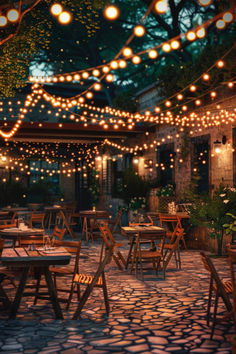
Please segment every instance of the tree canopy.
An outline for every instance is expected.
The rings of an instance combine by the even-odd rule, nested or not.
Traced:
[[[23,18],[18,34],[0,47],[0,95],[5,96],[13,96],[15,90],[25,85],[30,71],[40,68],[46,73],[65,73],[98,66],[111,61],[122,48],[132,33],[133,29],[141,20],[146,30],[146,35],[140,38],[134,37],[129,44],[135,54],[161,44],[192,29],[232,6],[231,1],[214,1],[210,6],[202,7],[197,0],[168,0],[168,11],[164,14],[159,14],[152,8],[150,13],[145,17],[145,13],[152,2],[151,0],[116,0],[115,4],[120,8],[120,16],[118,20],[110,22],[103,17],[103,10],[108,1],[104,0],[60,0],[61,4],[73,14],[73,22],[66,26],[60,25],[54,17],[52,17],[49,10],[52,0],[41,0],[39,4]],[[208,27],[206,37],[192,42],[182,37],[178,39],[181,43],[180,49],[166,53],[160,50],[157,59],[150,59],[147,54],[141,56],[141,63],[137,65],[129,63],[126,69],[114,71],[114,81],[110,83],[102,82],[110,104],[118,94],[115,105],[124,104],[122,97],[123,92],[128,90],[129,94],[124,96],[130,100],[130,93],[142,89],[152,83],[162,81],[163,95],[169,95],[185,86],[190,77],[194,79],[203,70],[214,63],[217,57],[230,47],[235,39],[235,23],[230,24],[224,29],[219,32],[214,23]],[[0,29],[1,38],[14,29],[10,26]],[[235,69],[230,61],[229,73],[223,73],[226,77],[231,75]],[[227,44],[223,43],[227,35]]]

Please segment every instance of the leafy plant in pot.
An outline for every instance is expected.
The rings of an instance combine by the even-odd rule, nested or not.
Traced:
[[[214,192],[212,196],[204,194],[198,195],[194,195],[193,205],[189,207],[190,215],[190,223],[196,226],[204,226],[208,229],[208,233],[211,238],[217,239],[218,251],[218,255],[222,255],[222,249],[223,237],[225,233],[224,225],[228,223],[230,217],[226,214],[230,212],[236,215],[236,189],[227,187],[220,185]]]
[[[225,233],[228,234],[232,234],[232,243],[236,243],[236,216],[230,213],[227,213],[225,214],[231,218],[229,222],[224,224],[223,226],[225,229]]]

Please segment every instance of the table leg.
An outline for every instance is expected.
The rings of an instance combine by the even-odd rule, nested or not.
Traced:
[[[24,290],[28,274],[30,267],[28,266],[26,267],[24,267],[18,288],[16,292],[14,300],[11,306],[10,315],[9,314],[9,319],[14,319],[16,316],[17,311],[19,307]]]
[[[129,264],[132,252],[132,251],[134,244],[135,236],[132,236],[130,243],[130,247],[127,258],[126,263],[125,269],[129,268],[128,267],[128,263]]]
[[[60,307],[55,289],[52,278],[51,273],[48,268],[49,267],[44,267],[43,270],[44,276],[45,274],[45,279],[47,284],[49,293],[53,307],[55,314],[56,318],[59,319],[63,319],[63,315]]]

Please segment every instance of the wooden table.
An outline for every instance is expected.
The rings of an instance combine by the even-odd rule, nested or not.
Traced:
[[[48,213],[48,229],[50,229],[53,218],[57,219],[55,218],[58,216],[62,221],[62,228],[64,228],[65,227],[73,239],[76,238],[75,232],[73,230],[70,226],[68,222],[64,212],[66,209],[65,207],[61,206],[49,206],[44,208],[45,213]],[[60,224],[60,221],[59,222]],[[56,222],[55,223],[56,225]]]
[[[55,248],[54,253],[47,253],[39,250],[31,251],[25,248],[7,248],[3,249],[1,260],[3,265],[10,267],[22,268],[22,275],[16,292],[15,297],[10,309],[10,313],[9,318],[13,320],[16,316],[19,307],[26,283],[30,267],[35,267],[39,268],[41,272],[45,277],[51,302],[57,319],[63,319],[62,312],[58,301],[57,296],[52,279],[51,273],[48,266],[55,265],[67,265],[70,261],[71,255],[62,247]]]
[[[37,236],[44,236],[44,229],[38,229],[32,228],[34,229],[28,228],[23,230],[19,228],[14,227],[12,228],[8,228],[1,230],[0,231],[0,237],[4,239],[8,239],[13,240],[13,245],[15,246],[17,240],[19,245],[21,238],[21,237],[28,236],[32,236],[30,235]]]
[[[126,265],[126,270],[130,261],[130,260],[134,244],[135,244],[135,239],[137,235],[146,234],[150,235],[150,241],[153,241],[159,239],[166,234],[165,230],[163,228],[156,226],[129,226],[125,227],[121,227],[122,234],[130,237],[130,247],[127,258]]]
[[[83,238],[84,233],[86,237],[86,241],[89,241],[89,238],[90,236],[93,241],[93,233],[94,229],[98,227],[98,221],[101,220],[108,220],[110,216],[108,212],[107,211],[97,210],[85,210],[79,212],[79,216],[83,219],[82,238]]]

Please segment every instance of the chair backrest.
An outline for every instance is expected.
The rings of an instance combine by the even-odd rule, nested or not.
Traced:
[[[116,243],[116,242],[111,231],[110,230],[107,224],[99,224],[99,229],[101,233],[103,240],[107,248],[109,248],[115,245]]]
[[[30,227],[32,227],[33,223],[40,223],[43,227],[44,223],[45,213],[35,213],[33,211],[30,217]]]
[[[218,292],[219,294],[222,298],[228,311],[230,312],[232,309],[232,305],[228,296],[224,288],[217,271],[213,263],[209,257],[203,252],[200,252],[201,257],[203,262],[203,264],[206,270],[210,273],[211,279],[215,284]]]
[[[54,242],[54,246],[60,247],[64,247],[69,253],[74,254],[75,254],[75,261],[73,277],[77,273],[79,273],[79,260],[81,248],[82,241],[69,241],[55,240]]]
[[[113,222],[112,232],[114,232],[119,224],[120,228],[121,226],[121,220],[123,212],[123,209],[120,209],[117,214]]]
[[[31,235],[27,236],[21,236],[19,240],[19,246],[22,247],[24,247],[33,244],[36,246],[43,246],[44,244],[44,236],[42,235]]]
[[[57,226],[55,226],[52,233],[51,237],[52,241],[53,239],[54,241],[56,236],[58,240],[62,240],[63,236],[64,237],[66,230],[65,228],[61,229]]]
[[[227,245],[227,250],[229,258],[230,269],[231,273],[231,278],[233,290],[233,307],[234,311],[233,312],[234,320],[235,332],[236,330],[236,246],[235,246],[228,244]]]
[[[178,229],[182,229],[182,226],[180,222],[180,218],[178,216],[174,215],[169,215],[159,214],[160,226],[164,228],[171,233],[171,238],[170,243],[174,243],[175,237],[175,235]]]

